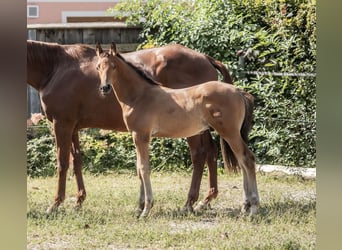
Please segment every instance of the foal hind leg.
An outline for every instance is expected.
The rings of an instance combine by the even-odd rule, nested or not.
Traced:
[[[196,205],[195,210],[196,211],[202,210],[204,208],[210,206],[210,202],[217,197],[218,193],[217,174],[217,163],[218,149],[211,135],[209,130],[206,130],[201,136],[204,149],[206,153],[206,160],[208,167],[208,192],[205,198]]]
[[[53,204],[47,209],[47,214],[57,210],[58,206],[63,202],[65,198],[66,182],[67,172],[69,165],[70,155],[71,149],[71,145],[72,129],[70,129],[71,125],[60,122],[54,120],[53,122],[55,137],[57,153],[57,170],[58,180],[57,193]]]
[[[76,130],[75,130],[72,136],[72,144],[71,151],[73,158],[73,170],[74,172],[77,185],[77,192],[76,196],[77,200],[76,201],[75,208],[79,208],[83,205],[82,204],[86,197],[86,192],[83,180],[82,171],[82,161],[80,147],[78,131]]]
[[[257,186],[256,175],[255,158],[252,152],[248,147],[239,134],[238,136],[225,137],[225,139],[229,144],[237,159],[239,164],[242,169],[243,175],[244,198],[243,209],[242,207],[243,212],[248,212],[249,210],[251,215],[255,214],[259,205],[259,198]]]

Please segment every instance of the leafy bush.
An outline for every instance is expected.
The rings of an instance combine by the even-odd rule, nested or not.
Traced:
[[[255,124],[250,136],[250,144],[260,163],[280,164],[306,166],[315,166],[316,118],[316,86],[314,77],[307,78],[286,76],[282,77],[264,75],[260,76],[246,75],[244,71],[308,72],[314,74],[316,67],[316,0],[303,1],[295,0],[269,0],[265,1],[237,0],[212,1],[208,0],[186,1],[166,1],[158,0],[142,1],[128,0],[117,5],[108,12],[115,10],[129,12],[128,22],[141,25],[143,29],[141,36],[145,41],[142,45],[147,47],[156,46],[172,43],[178,43],[212,56],[226,63],[236,80],[235,84],[247,90],[255,96]],[[241,56],[239,64],[237,53]]]
[[[135,169],[136,165],[136,156],[135,149],[131,135],[128,133],[122,133],[92,129],[88,129],[87,132],[82,133],[80,139],[84,164],[86,169],[93,173],[100,172],[104,172],[109,170],[125,168],[126,169]],[[186,141],[182,139],[154,138],[150,145],[150,158],[151,168],[156,170],[176,168],[177,167],[188,167],[191,163],[189,151]]]
[[[28,126],[27,131],[27,174],[32,177],[41,176],[51,176],[55,174],[56,170],[56,150],[54,142],[54,138],[51,133],[52,129],[48,120],[41,116],[38,121],[33,124]]]
[[[83,168],[90,173],[101,173],[121,169],[136,169],[136,158],[135,149],[131,135],[128,133],[123,133],[100,130],[101,129],[86,129],[80,132],[80,142],[83,164]],[[46,133],[37,133],[35,137],[31,137],[27,142],[27,174],[32,177],[43,176],[50,176],[56,174],[56,166],[57,166],[55,142],[50,130],[43,126],[40,126]],[[185,139],[154,138],[150,145],[150,158],[151,168],[155,170],[169,170],[179,168],[187,169],[191,164],[189,149]],[[46,119],[43,123],[47,123]]]

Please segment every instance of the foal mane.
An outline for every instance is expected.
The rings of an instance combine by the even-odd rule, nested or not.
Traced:
[[[150,84],[152,85],[156,85],[161,86],[161,84],[152,78],[150,74],[146,71],[144,69],[132,64],[132,63],[124,59],[120,53],[117,53],[117,56],[129,66],[140,76],[144,79]]]
[[[142,68],[138,66],[137,66],[130,62],[125,59],[121,54],[117,52],[115,56],[116,56],[126,64],[132,69],[141,77],[145,80],[150,84],[152,85],[156,85],[161,86],[161,83],[160,83],[153,79],[149,73]],[[105,52],[101,55],[104,57],[108,57],[111,55],[107,52]]]

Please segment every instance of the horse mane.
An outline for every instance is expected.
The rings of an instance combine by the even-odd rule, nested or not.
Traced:
[[[82,45],[62,45],[55,43],[49,43],[45,42],[28,40],[27,43],[27,64],[36,64],[40,63],[42,67],[43,66],[50,65],[54,65],[60,62],[70,61],[77,61],[89,59],[90,61],[95,55],[94,50],[89,47]]]
[[[120,53],[117,53],[116,56],[118,57],[128,65],[137,73],[150,84],[152,85],[156,85],[161,86],[161,83],[158,82],[152,78],[150,74],[146,71],[144,69],[132,64],[132,63],[124,59]]]
[[[38,62],[42,66],[52,65],[56,63],[58,57],[61,52],[61,49],[59,45],[55,43],[48,43],[36,41],[32,41],[28,40],[27,43],[27,63],[30,64],[38,64]]]

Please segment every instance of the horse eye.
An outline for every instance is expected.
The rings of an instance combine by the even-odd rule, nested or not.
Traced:
[[[98,64],[96,67],[97,72],[98,71],[100,70],[100,66]]]

